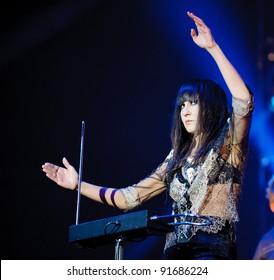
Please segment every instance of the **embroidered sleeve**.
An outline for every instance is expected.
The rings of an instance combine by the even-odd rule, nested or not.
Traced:
[[[171,151],[164,161],[159,165],[155,171],[154,171],[148,176],[143,180],[149,180],[153,179],[155,184],[155,182],[159,184],[160,181],[161,185],[160,188],[158,185],[157,189],[153,189],[153,188],[147,193],[145,193],[140,199],[137,189],[138,188],[137,184],[124,188],[120,189],[124,196],[127,207],[127,210],[130,210],[140,205],[143,200],[145,201],[144,197],[150,197],[150,195],[154,192],[160,190],[158,189],[163,189],[166,187],[164,182],[163,181],[163,173],[166,166],[173,154],[173,150],[171,150]]]
[[[135,185],[124,188],[119,189],[121,190],[125,198],[126,203],[127,207],[127,210],[133,209],[135,207],[141,204],[139,198],[138,192],[136,188],[134,187],[137,185]]]
[[[254,109],[254,97],[252,96],[251,95],[250,100],[245,100],[233,97],[232,98],[232,105],[234,113],[240,116],[245,117],[249,116],[253,111]]]

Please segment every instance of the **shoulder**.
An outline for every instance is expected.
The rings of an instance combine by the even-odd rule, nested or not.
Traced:
[[[173,156],[174,151],[172,148],[171,150],[166,158],[166,160],[170,160]]]

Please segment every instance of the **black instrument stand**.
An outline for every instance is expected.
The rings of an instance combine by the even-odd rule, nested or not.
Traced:
[[[127,242],[139,240],[143,240],[148,236],[162,236],[169,232],[173,231],[173,227],[162,221],[156,219],[152,220],[151,217],[156,215],[148,210],[142,210],[140,211],[128,213],[117,216],[92,221],[70,226],[69,231],[69,242],[78,245],[78,247],[92,249],[108,244],[115,244],[115,260],[120,260],[124,259],[124,242]]]
[[[124,258],[124,252],[123,243],[125,240],[125,238],[121,236],[122,237],[117,238],[115,242],[115,258],[113,259],[118,260],[123,260]]]

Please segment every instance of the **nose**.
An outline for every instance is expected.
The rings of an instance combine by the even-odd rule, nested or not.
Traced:
[[[190,106],[189,102],[186,102],[184,105],[183,109],[182,107],[182,112],[183,116],[187,116],[191,113],[190,110]]]

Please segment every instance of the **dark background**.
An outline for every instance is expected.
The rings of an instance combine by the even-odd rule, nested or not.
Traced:
[[[270,103],[273,92],[273,63],[268,58],[268,54],[274,51],[273,0],[243,1],[111,0],[56,1],[25,1],[21,3],[10,1],[1,8],[1,26],[0,59],[2,123],[1,214],[1,259],[114,259],[114,246],[108,245],[90,251],[81,249],[68,242],[68,228],[75,223],[76,203],[76,193],[62,189],[47,179],[41,169],[41,165],[47,161],[60,164],[64,155],[78,170],[79,164],[81,121],[85,121],[86,125],[83,170],[83,180],[110,187],[124,187],[136,183],[160,164],[170,150],[170,126],[175,98],[182,82],[192,77],[207,77],[217,81],[226,88],[216,66],[208,54],[193,43],[189,33],[193,23],[186,15],[186,11],[192,11],[205,20],[210,27],[217,41],[253,91],[256,98],[256,105],[250,137],[250,151],[240,209],[241,220],[238,226],[238,247],[239,259],[251,259],[259,238],[272,224],[273,218],[265,198],[266,183],[274,171],[273,124],[274,105]],[[125,259],[160,259],[165,238],[156,236],[137,243],[129,242],[125,244]],[[90,221],[121,214],[118,210],[81,198],[80,222]],[[164,194],[137,208],[169,213],[170,208],[169,201]]]

